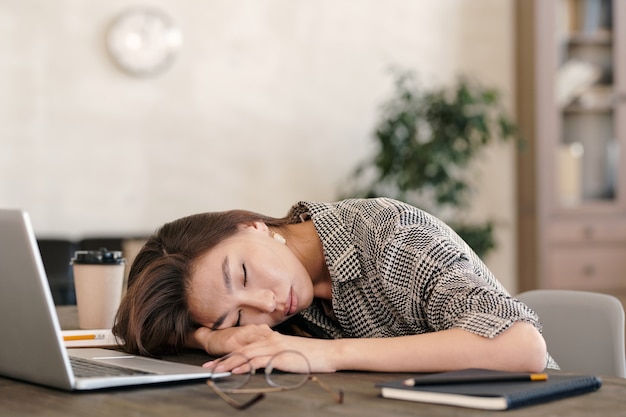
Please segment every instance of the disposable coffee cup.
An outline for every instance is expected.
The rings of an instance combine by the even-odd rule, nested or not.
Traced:
[[[109,251],[105,248],[94,251],[76,251],[71,261],[73,269],[79,324],[80,329],[108,329],[112,328],[115,315],[120,304],[123,290],[125,261],[121,251]]]

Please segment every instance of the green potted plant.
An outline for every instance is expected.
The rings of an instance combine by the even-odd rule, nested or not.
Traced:
[[[351,195],[361,197],[388,196],[414,204],[445,220],[481,257],[496,246],[493,235],[494,222],[489,220],[481,224],[470,223],[464,220],[463,212],[468,206],[475,189],[467,173],[468,164],[490,144],[497,140],[505,141],[517,138],[517,127],[503,108],[497,91],[462,78],[452,87],[427,90],[420,88],[413,73],[409,71],[395,72],[395,92],[382,108],[382,114],[377,124],[374,137],[377,147],[376,153],[369,159],[358,165],[350,180]]]

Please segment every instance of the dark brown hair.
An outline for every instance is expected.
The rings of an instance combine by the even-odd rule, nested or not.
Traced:
[[[185,345],[191,332],[200,327],[190,316],[187,299],[191,275],[194,269],[196,260],[220,242],[236,233],[239,225],[260,221],[275,227],[287,224],[287,218],[278,219],[243,210],[196,214],[179,219],[164,225],[152,235],[138,253],[131,267],[128,280],[128,288],[116,316],[113,332],[124,344],[125,349],[130,353],[151,356],[179,352]]]

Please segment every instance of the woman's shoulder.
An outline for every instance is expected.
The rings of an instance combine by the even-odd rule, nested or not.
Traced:
[[[301,201],[295,204],[290,210],[290,217],[297,216],[301,216],[305,211],[313,215],[321,215],[328,212],[351,213],[363,215],[376,216],[386,212],[390,215],[400,215],[403,213],[425,213],[424,211],[416,207],[400,201],[385,197],[379,197],[377,198],[356,198],[346,199],[334,202],[323,202]]]
[[[392,223],[396,224],[400,227],[404,226],[419,225],[443,225],[443,222],[434,216],[415,206],[394,199],[383,197],[378,198],[342,200],[336,203],[338,210],[345,213],[353,213],[354,215],[366,220],[375,222],[375,224],[387,224]]]
[[[290,208],[289,217],[293,223],[311,218],[318,224],[323,222],[340,223],[347,225],[355,225],[364,224],[375,228],[379,226],[387,228],[391,225],[398,227],[420,225],[446,228],[442,221],[417,207],[391,198],[381,197],[377,198],[360,198],[346,199],[334,202],[319,202],[301,201]]]

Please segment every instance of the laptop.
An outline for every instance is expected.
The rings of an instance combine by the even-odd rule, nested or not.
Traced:
[[[128,354],[117,350],[98,348],[66,348],[40,253],[28,214],[22,210],[0,209],[0,375],[33,383],[65,390],[89,390],[136,385],[215,378],[228,375],[227,373],[213,375],[206,368]],[[95,368],[96,375],[82,376],[73,367],[72,362],[81,362],[91,368]],[[107,368],[106,375],[100,375],[100,368]]]

